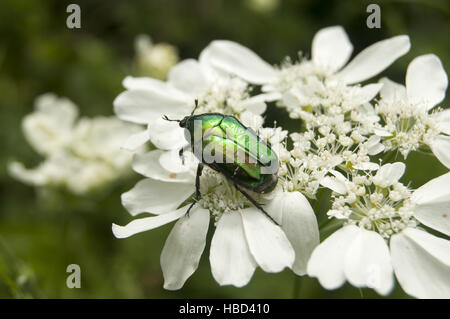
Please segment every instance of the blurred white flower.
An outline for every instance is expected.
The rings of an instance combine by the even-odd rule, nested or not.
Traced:
[[[318,244],[319,238],[316,218],[310,204],[300,192],[285,193],[281,182],[279,189],[268,195],[251,194],[257,201],[265,203],[265,208],[282,227],[276,225],[246,199],[224,176],[209,168],[204,168],[200,181],[201,198],[191,211],[189,216],[185,216],[187,205],[195,191],[195,175],[198,162],[190,152],[186,152],[184,165],[178,154],[181,147],[185,146],[184,131],[177,123],[162,120],[163,114],[176,120],[192,113],[195,98],[200,103],[195,113],[217,112],[234,115],[257,132],[263,139],[270,140],[280,159],[287,152],[282,141],[287,135],[279,129],[260,128],[263,121],[260,115],[265,109],[265,95],[250,96],[247,83],[235,77],[218,73],[202,62],[202,57],[199,62],[192,60],[182,61],[169,72],[168,82],[146,79],[125,78],[124,85],[128,90],[117,97],[114,104],[117,115],[126,120],[148,124],[148,130],[142,133],[145,138],[131,137],[126,144],[130,149],[149,140],[157,149],[144,154],[136,154],[132,163],[135,171],[147,177],[122,196],[122,203],[133,216],[145,212],[158,215],[135,220],[125,226],[112,225],[116,237],[122,238],[178,220],[168,237],[161,256],[161,264],[165,280],[164,287],[171,290],[181,288],[197,267],[205,246],[206,235],[211,214],[214,218],[216,227],[210,249],[210,260],[213,276],[219,284],[241,287],[249,282],[257,265],[267,272],[278,272],[288,266],[298,274],[305,274],[307,261],[313,248]]]
[[[406,158],[411,151],[419,149],[421,145],[428,145],[434,154],[446,167],[450,168],[450,110],[438,110],[432,113],[428,112],[444,99],[448,83],[447,75],[439,58],[432,54],[416,57],[408,66],[406,77],[406,87],[385,78],[379,81],[384,84],[380,94],[382,98],[376,106],[376,111],[383,120],[384,124],[378,132],[383,138],[383,143],[388,150],[394,150],[398,148],[402,155]]]
[[[328,213],[329,217],[344,220],[344,226],[326,239],[315,249],[308,264],[308,274],[319,279],[322,286],[328,289],[337,289],[347,280],[354,286],[374,288],[379,294],[387,295],[394,286],[394,273],[403,289],[410,295],[420,298],[450,298],[450,241],[430,234],[420,226],[421,223],[448,236],[450,235],[450,172],[432,180],[413,192],[398,181],[405,171],[405,165],[399,162],[382,166],[375,175],[367,174],[353,174],[350,179],[337,172],[323,181],[323,185],[334,191],[332,208]]]
[[[247,0],[246,2],[250,9],[251,9],[257,12],[265,14],[270,13],[274,11],[279,7],[281,0]]]
[[[165,80],[169,71],[179,60],[178,55],[177,48],[172,45],[165,43],[160,43],[154,44],[150,36],[142,34],[135,37],[135,48],[138,72],[143,75]]]
[[[120,148],[126,138],[131,134],[139,129],[136,125],[125,123],[114,117],[81,118],[77,122],[78,110],[76,105],[66,98],[59,98],[53,94],[49,93],[39,96],[36,100],[34,112],[26,116],[23,121],[23,131],[26,138],[36,151],[46,159],[34,169],[26,169],[22,163],[14,162],[9,165],[11,175],[22,182],[36,186],[63,186],[73,193],[82,194],[116,179],[130,172],[131,154]]]

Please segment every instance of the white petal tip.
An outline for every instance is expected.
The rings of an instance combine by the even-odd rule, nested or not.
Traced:
[[[130,236],[124,231],[124,229],[126,227],[120,226],[118,225],[113,223],[112,226],[112,231],[113,235],[117,238],[126,238]]]

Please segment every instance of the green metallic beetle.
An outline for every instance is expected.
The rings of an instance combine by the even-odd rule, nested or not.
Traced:
[[[164,116],[166,120],[179,122],[180,127],[185,128],[185,137],[190,144],[180,150],[180,155],[183,159],[183,152],[189,148],[199,160],[196,177],[196,199],[187,210],[187,215],[200,196],[200,178],[204,164],[224,175],[248,200],[265,214],[276,224],[272,217],[262,208],[260,204],[249,195],[246,190],[261,194],[273,191],[278,181],[277,173],[279,164],[277,156],[267,143],[260,139],[256,133],[245,126],[235,117],[218,113],[208,113],[193,115],[195,108],[190,115],[185,117],[181,120],[171,120]],[[198,104],[196,100],[196,109]]]

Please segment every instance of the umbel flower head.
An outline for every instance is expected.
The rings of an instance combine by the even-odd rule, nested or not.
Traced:
[[[265,204],[265,208],[282,227],[277,225],[256,208],[224,176],[209,168],[205,168],[200,178],[201,197],[187,217],[186,212],[195,190],[195,174],[198,162],[192,155],[186,154],[184,164],[179,155],[179,149],[187,144],[183,131],[177,123],[164,120],[163,115],[180,119],[192,112],[194,99],[199,99],[196,114],[215,112],[234,115],[246,125],[253,128],[263,140],[269,140],[282,162],[289,153],[284,149],[285,134],[281,129],[261,128],[263,120],[260,114],[264,112],[266,95],[250,96],[250,87],[246,82],[230,75],[218,72],[200,58],[199,62],[191,59],[181,62],[170,71],[167,83],[147,78],[125,78],[124,85],[128,90],[117,97],[114,104],[117,116],[125,120],[148,124],[148,129],[130,138],[125,145],[131,149],[150,140],[155,149],[145,154],[135,155],[133,162],[134,170],[147,177],[122,196],[122,203],[133,216],[143,212],[157,215],[134,220],[125,226],[112,225],[115,237],[124,238],[177,220],[166,242],[161,255],[161,265],[164,277],[164,287],[171,290],[181,288],[196,269],[204,249],[211,218],[215,227],[209,254],[212,273],[217,282],[222,285],[244,286],[249,282],[257,265],[267,272],[278,272],[288,266],[298,274],[305,274],[307,261],[312,250],[318,243],[319,237],[316,219],[310,204],[300,192],[286,193],[281,182],[276,191],[265,196],[251,193],[257,201]]]
[[[381,99],[374,108],[382,120],[382,125],[377,129],[376,133],[383,138],[382,142],[388,150],[397,150],[406,158],[410,152],[428,146],[436,157],[448,168],[450,168],[450,110],[437,109],[435,112],[429,113],[432,109],[444,99],[448,83],[447,75],[439,58],[432,54],[416,57],[408,66],[406,77],[406,87],[396,83],[386,78],[379,80],[384,85],[380,93]]]
[[[25,183],[35,186],[46,186],[63,187],[76,194],[83,194],[107,184],[124,175],[130,173],[131,154],[119,148],[126,138],[138,130],[138,126],[123,122],[114,117],[81,118],[77,120],[78,114],[78,109],[76,105],[66,98],[60,98],[50,92],[38,97],[35,103],[35,111],[25,117],[22,123],[23,132],[30,145],[41,155],[45,157],[44,161],[35,168],[27,170],[22,163],[14,162],[9,165],[9,170],[12,176]]]
[[[354,173],[348,178],[337,172],[322,182],[333,191],[333,205],[327,216],[343,221],[343,227],[331,235],[315,249],[308,264],[308,274],[319,279],[320,283],[327,289],[336,289],[347,280],[354,286],[372,288],[382,295],[388,294],[394,286],[393,272],[403,289],[410,295],[420,298],[450,298],[450,241],[430,234],[422,226],[426,226],[448,236],[450,235],[449,207],[450,203],[450,173],[438,177],[413,191],[399,181],[405,171],[405,165],[400,162],[385,164],[374,175]]]

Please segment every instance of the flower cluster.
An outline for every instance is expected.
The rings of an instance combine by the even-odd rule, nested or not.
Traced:
[[[190,59],[180,62],[170,70],[166,82],[151,78],[126,78],[123,83],[126,89],[113,103],[119,119],[147,125],[146,129],[129,137],[124,147],[133,150],[148,142],[154,148],[146,154],[135,154],[133,161],[133,170],[147,177],[122,196],[122,203],[132,215],[147,213],[156,215],[134,220],[125,226],[112,225],[115,236],[122,238],[177,220],[160,255],[166,289],[179,289],[196,269],[204,248],[211,215],[216,223],[209,256],[213,277],[222,285],[247,285],[257,265],[267,272],[277,272],[288,266],[297,274],[317,277],[324,288],[335,289],[347,281],[358,287],[369,287],[384,295],[390,292],[394,284],[394,273],[405,291],[415,297],[450,297],[450,242],[446,239],[450,234],[450,174],[445,174],[414,190],[400,181],[406,168],[404,163],[383,161],[380,157],[400,152],[405,159],[412,150],[431,151],[445,166],[450,167],[450,112],[438,107],[433,113],[429,111],[444,99],[447,86],[447,76],[439,59],[433,55],[424,55],[413,60],[408,68],[405,87],[384,78],[372,84],[358,84],[376,76],[410,49],[409,36],[401,35],[375,43],[359,53],[349,62],[353,47],[342,27],[329,27],[319,31],[313,39],[311,59],[300,57],[298,63],[286,58],[278,67],[270,65],[249,49],[232,41],[214,40],[202,51],[198,60]],[[183,161],[178,151],[187,145],[182,127],[162,118],[180,119],[191,114],[195,99],[199,102],[194,114],[215,112],[234,116],[253,130],[274,149],[279,159],[277,188],[270,194],[251,193],[277,223],[273,222],[251,203],[225,176],[207,167],[199,179],[201,196],[188,217],[184,215],[187,208],[194,200],[197,160],[191,153]],[[332,189],[331,207],[326,216],[341,228],[319,244],[319,227],[309,201],[320,201],[319,188]],[[299,120],[298,130],[292,133],[264,122],[262,115],[267,106],[284,108],[291,118]],[[427,232],[428,227],[440,232],[443,237],[438,237]]]
[[[9,170],[12,176],[25,183],[35,186],[47,186],[62,187],[75,194],[85,194],[130,173],[131,155],[120,148],[126,138],[138,130],[138,126],[123,122],[114,117],[106,117],[82,118],[78,119],[78,109],[76,105],[66,98],[61,98],[51,93],[47,93],[38,97],[35,103],[35,111],[24,118],[22,127],[25,136],[31,146],[46,159],[34,169],[26,169],[22,163],[12,162],[9,166]]]
[[[375,112],[381,119],[380,124],[375,133],[382,138],[387,150],[398,150],[406,158],[411,151],[430,148],[433,153],[446,167],[450,169],[450,115],[449,110],[438,109],[431,113],[428,112],[444,99],[448,81],[447,76],[439,59],[434,55],[430,54],[418,57],[412,61],[408,67],[406,78],[406,87],[384,78],[379,81],[384,85],[380,92],[381,98],[375,106]]]

